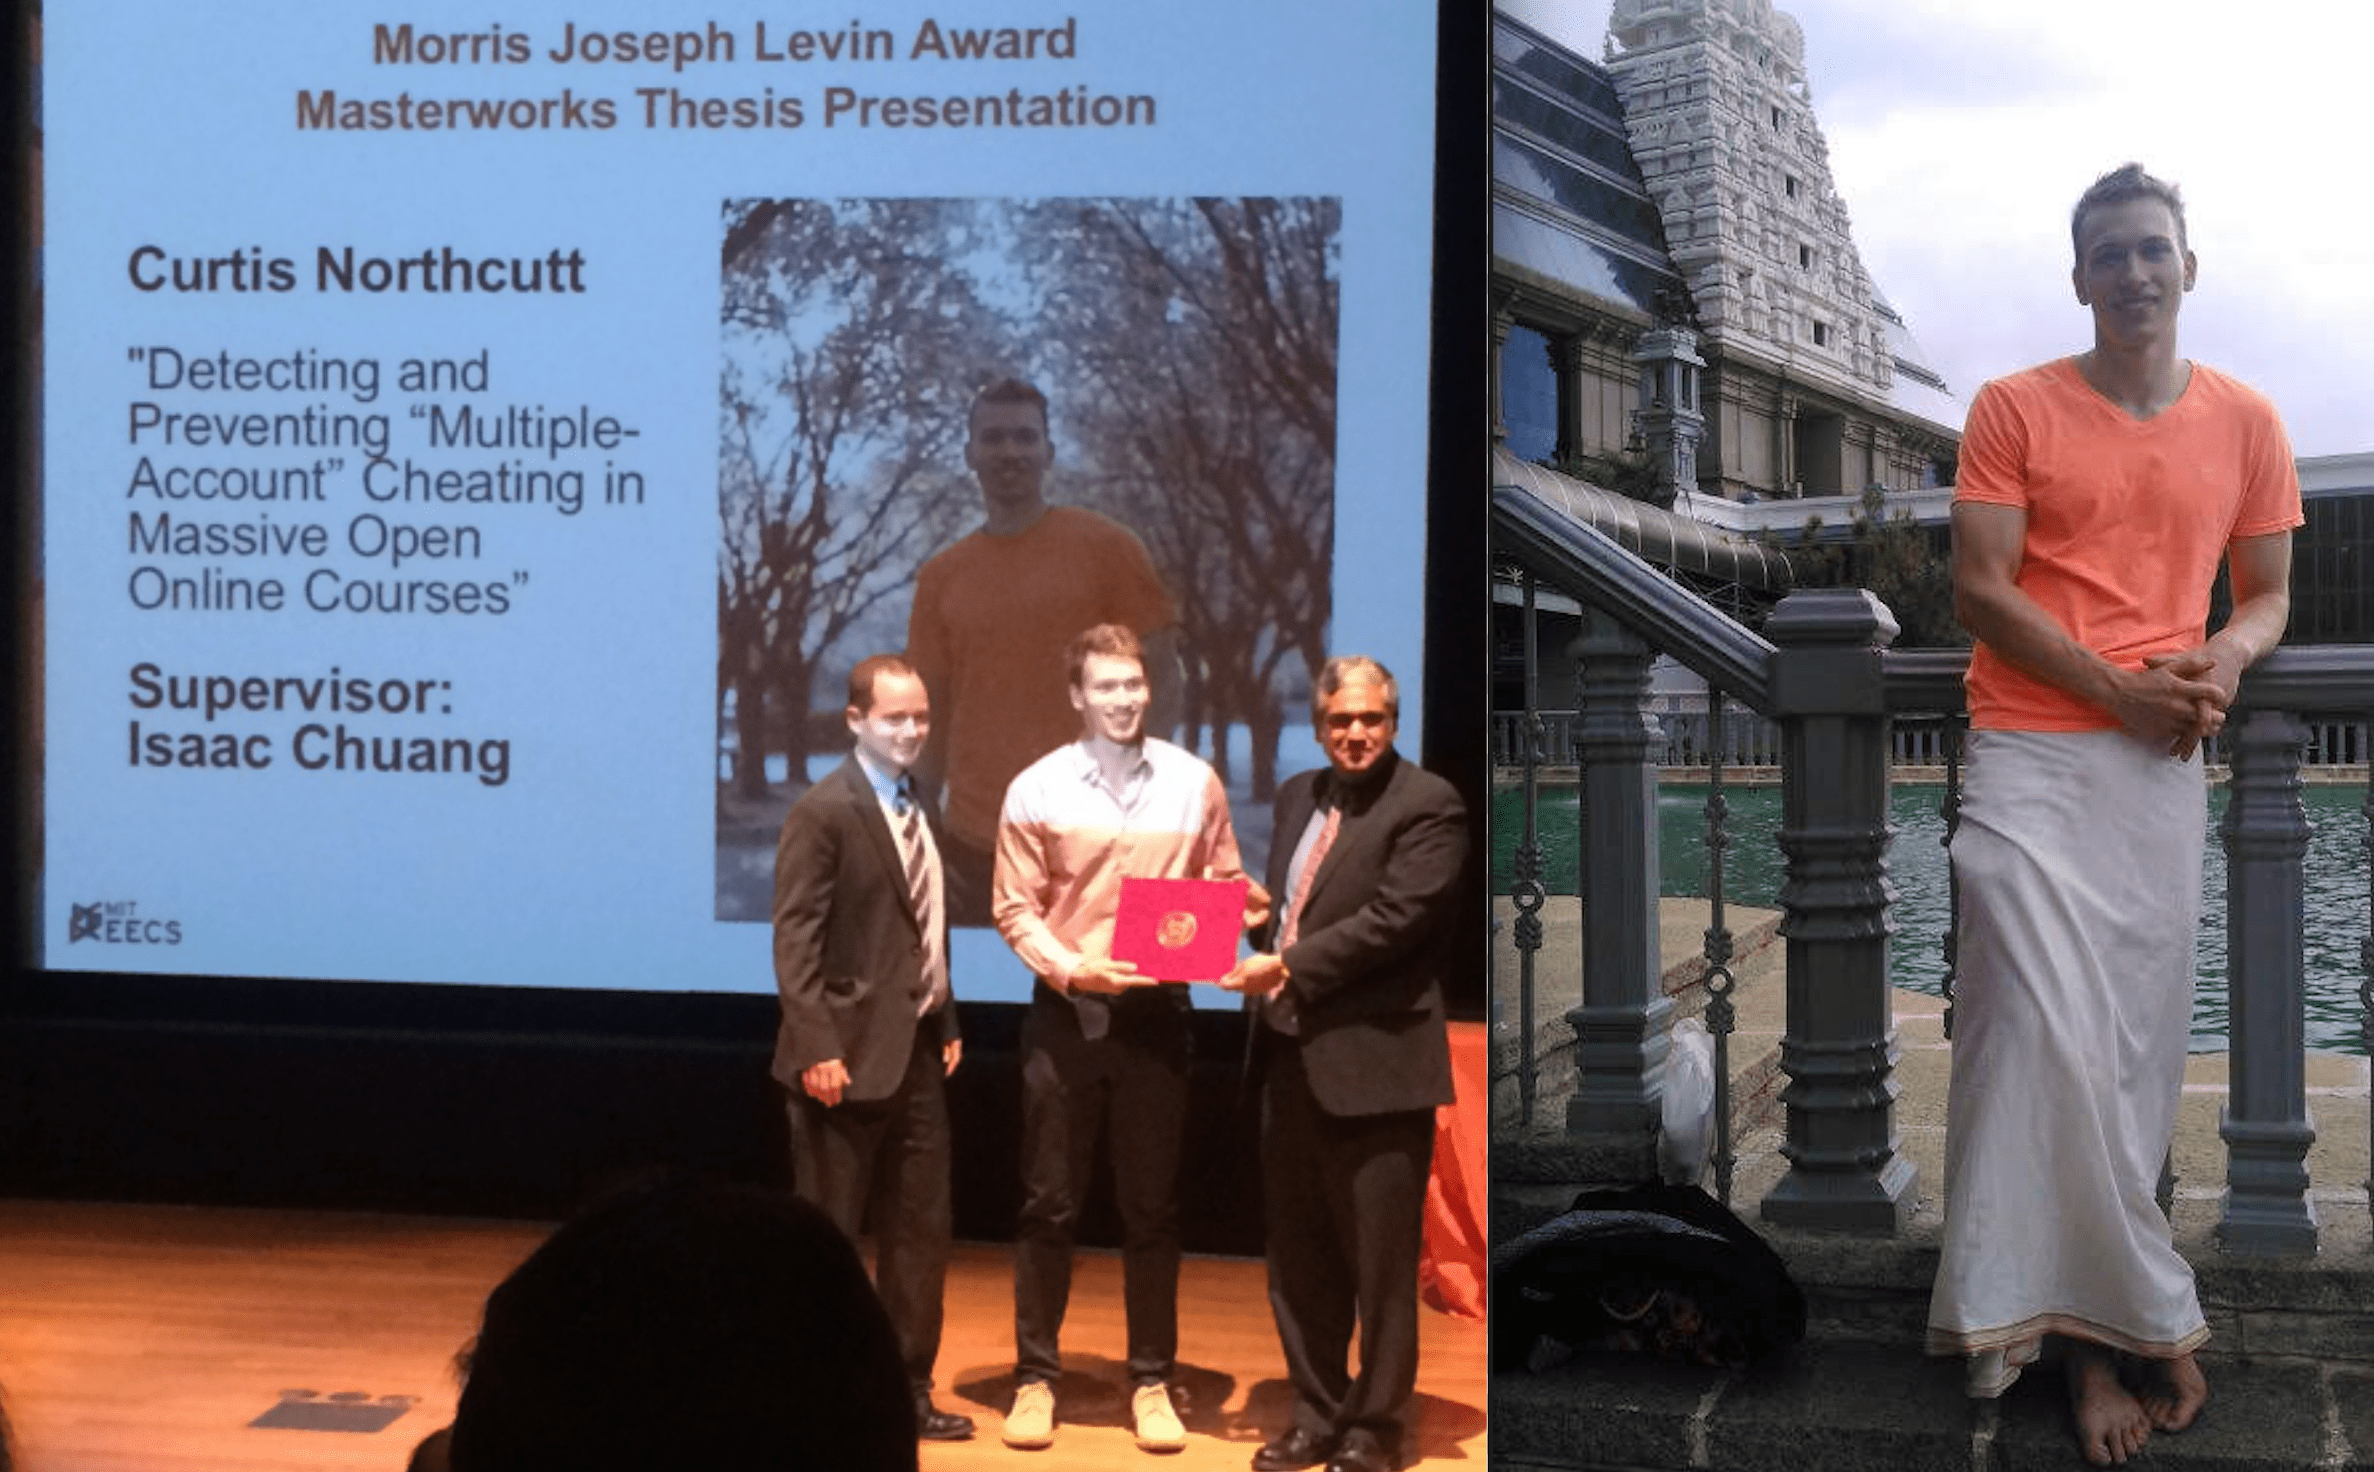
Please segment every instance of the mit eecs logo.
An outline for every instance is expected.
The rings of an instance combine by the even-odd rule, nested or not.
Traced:
[[[73,902],[69,921],[68,944],[89,940],[117,944],[178,945],[183,937],[178,919],[143,918],[138,913],[135,901],[103,901],[86,905]]]

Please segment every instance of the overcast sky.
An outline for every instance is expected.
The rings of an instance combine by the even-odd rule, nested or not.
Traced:
[[[2131,159],[2181,186],[2199,276],[2180,329],[2185,354],[2249,380],[2277,402],[2299,455],[2374,452],[2374,185],[2368,184],[2374,9],[2355,0],[2218,0],[1988,0],[1797,0],[1779,5],[1804,27],[1811,98],[1863,263],[1964,404],[1983,379],[2088,346],[2091,321],[2070,292],[2067,211],[2095,176]],[[1594,61],[1602,58],[1609,0],[1500,0],[1500,9]]]

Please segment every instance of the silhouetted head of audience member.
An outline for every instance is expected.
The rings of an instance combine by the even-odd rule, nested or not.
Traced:
[[[449,1426],[432,1432],[415,1446],[406,1465],[405,1472],[450,1472],[449,1454],[451,1430]]]
[[[854,1249],[822,1213],[788,1196],[667,1177],[623,1189],[565,1224],[489,1295],[446,1450],[452,1472],[912,1472],[918,1458],[913,1401],[892,1328]]]

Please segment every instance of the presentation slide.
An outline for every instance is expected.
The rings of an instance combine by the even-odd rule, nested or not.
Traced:
[[[1261,872],[1275,782],[1322,762],[1307,721],[1311,675],[1329,653],[1366,652],[1395,670],[1413,723],[1421,701],[1436,0],[1207,0],[1194,6],[961,0],[733,9],[514,0],[367,11],[297,0],[77,0],[44,13],[43,816],[41,963],[51,970],[708,992],[768,992],[775,839],[794,800],[846,758],[848,672],[867,654],[910,649],[934,687],[932,772],[950,845],[987,845],[1012,771],[1076,733],[1061,652],[1085,621],[1125,621],[1145,636],[1160,728],[1219,769],[1249,871]],[[980,911],[960,910],[951,959],[960,998],[1022,1001],[1031,980]]]

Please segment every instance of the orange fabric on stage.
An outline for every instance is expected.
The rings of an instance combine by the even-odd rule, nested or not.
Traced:
[[[1480,1320],[1486,1318],[1488,1029],[1482,1023],[1453,1023],[1448,1026],[1456,1101],[1437,1109],[1435,1152],[1426,1200],[1420,1274],[1421,1296],[1428,1305],[1451,1315]]]

